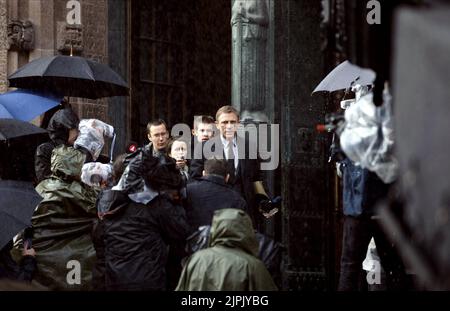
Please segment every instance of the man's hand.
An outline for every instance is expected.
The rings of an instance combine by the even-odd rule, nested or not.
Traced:
[[[280,205],[282,200],[280,196],[278,196],[270,200],[262,200],[259,204],[259,210],[266,219],[270,218],[276,214],[279,210]]]
[[[275,215],[279,210],[278,208],[275,208],[269,211],[270,212],[265,212],[261,211],[263,216],[267,219],[268,219]]]
[[[34,257],[36,256],[36,252],[35,252],[34,248],[26,249],[25,247],[22,252],[22,256],[30,256]]]

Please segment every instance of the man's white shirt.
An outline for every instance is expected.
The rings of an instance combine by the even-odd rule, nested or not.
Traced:
[[[237,169],[239,160],[238,155],[238,149],[236,139],[236,137],[235,136],[231,142],[227,140],[221,135],[220,134],[221,141],[223,145],[224,149],[225,156],[228,161],[228,155],[229,145],[232,144],[233,151],[234,157],[234,164],[235,170]]]

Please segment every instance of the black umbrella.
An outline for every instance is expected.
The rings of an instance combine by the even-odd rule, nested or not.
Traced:
[[[25,228],[31,226],[31,218],[36,207],[42,199],[32,186],[31,182],[4,180],[0,180],[0,250],[18,233]]]
[[[0,141],[8,141],[19,138],[26,138],[26,136],[47,136],[48,139],[48,132],[45,130],[34,125],[30,123],[18,120],[12,119],[0,119]]]
[[[129,96],[129,89],[126,82],[114,71],[108,66],[85,58],[74,56],[56,55],[58,56],[44,57],[35,60],[25,65],[8,77],[10,87],[18,87],[28,89],[43,91],[48,91],[62,95],[74,97],[79,97],[93,99],[115,96]]]
[[[0,179],[8,179],[33,180],[34,176],[34,158],[36,147],[40,144],[49,140],[48,132],[30,123],[13,119],[0,119]]]

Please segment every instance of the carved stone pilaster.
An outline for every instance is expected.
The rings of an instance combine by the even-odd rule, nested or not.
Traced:
[[[7,91],[7,87],[8,61],[7,26],[7,4],[6,0],[0,0],[0,92],[3,92]]]
[[[347,34],[346,15],[345,0],[337,0],[333,3],[335,4],[334,10],[335,16],[333,28],[334,28],[336,38],[335,40],[335,44],[336,58],[340,61],[344,61],[347,57],[347,50],[346,52],[347,44],[348,39]]]
[[[57,22],[57,50],[64,54],[69,54],[72,50],[73,54],[80,55],[83,51],[84,47],[83,36],[83,29],[82,25],[70,25],[64,22]]]
[[[321,6],[322,10],[321,14],[322,20],[321,19],[320,29],[321,47],[321,52],[325,53],[329,47],[329,34],[330,14],[331,16],[330,7],[330,0],[321,0]]]
[[[267,30],[269,23],[269,16],[266,1],[254,0],[235,0],[233,4],[231,24],[232,28],[232,105],[242,112],[246,111],[251,114],[265,111],[266,58],[266,52]]]
[[[7,34],[8,38],[9,50],[16,51],[30,51],[34,49],[35,35],[33,26],[31,22],[29,21],[15,20],[11,20],[7,26]]]

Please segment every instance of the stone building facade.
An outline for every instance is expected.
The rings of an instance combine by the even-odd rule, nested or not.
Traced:
[[[61,54],[69,54],[72,46],[73,54],[90,58],[103,63],[108,63],[108,48],[107,25],[108,19],[107,0],[82,0],[78,1],[58,0],[1,0],[0,6],[0,91],[4,92],[8,90],[7,76],[25,64],[40,57]],[[94,101],[71,98],[74,109],[79,113],[80,117],[87,118],[93,117],[108,121],[108,108],[106,99]],[[34,39],[30,46],[18,43],[24,36],[24,32]],[[70,25],[68,21],[72,22],[73,15],[80,15],[80,24]],[[76,11],[79,3],[80,12]],[[17,38],[13,38],[18,31]],[[23,26],[31,25],[32,27]]]

